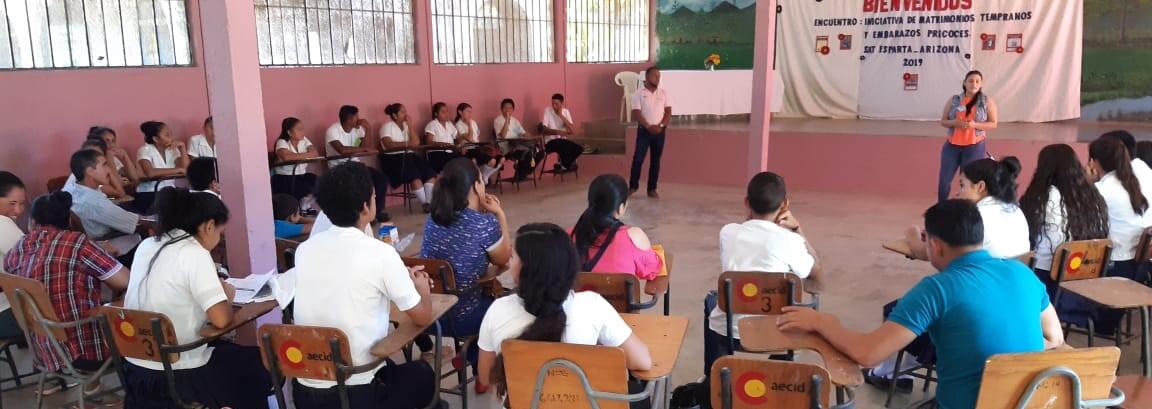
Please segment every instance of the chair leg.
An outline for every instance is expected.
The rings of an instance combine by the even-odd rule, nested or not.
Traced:
[[[1095,324],[1093,319],[1089,318],[1087,322],[1088,328],[1088,335],[1087,333],[1088,341],[1088,347],[1094,347],[1094,342]]]
[[[885,403],[885,408],[891,407],[891,402],[895,392],[896,381],[901,374],[900,369],[902,364],[904,352],[902,350],[897,353],[894,369],[891,376],[891,381],[889,386]]]
[[[47,376],[47,372],[41,372],[39,377],[37,390],[36,407],[38,409],[42,409],[43,399],[43,390],[45,381]]]
[[[11,344],[0,352],[7,357],[5,360],[7,363],[14,379],[14,382],[18,388],[22,386],[22,378],[17,369],[13,355],[11,350],[12,344]]]
[[[926,370],[926,376],[924,382],[923,389],[922,387],[922,392],[927,393],[930,385],[934,366],[930,365],[925,366]]]

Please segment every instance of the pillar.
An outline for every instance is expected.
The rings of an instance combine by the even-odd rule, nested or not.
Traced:
[[[775,52],[776,0],[759,0],[756,5],[756,21],[754,45],[753,76],[753,88],[749,142],[749,168],[748,173],[750,178],[754,174],[767,170],[770,129],[771,101],[773,82],[773,56]]]

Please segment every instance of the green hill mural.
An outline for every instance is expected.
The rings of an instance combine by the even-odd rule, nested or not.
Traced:
[[[665,69],[705,70],[704,60],[711,54],[720,54],[721,64],[715,69],[751,69],[753,64],[753,52],[755,25],[755,2],[747,0],[659,0],[656,24],[658,66]]]

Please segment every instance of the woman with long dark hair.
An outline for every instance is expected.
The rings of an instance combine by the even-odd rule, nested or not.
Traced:
[[[1089,173],[1096,178],[1095,185],[1106,203],[1108,214],[1109,237],[1113,243],[1112,259],[1113,265],[1109,271],[1109,275],[1117,275],[1140,280],[1137,276],[1139,261],[1134,259],[1137,252],[1136,248],[1143,230],[1152,225],[1152,213],[1148,212],[1149,206],[1149,191],[1152,186],[1142,186],[1133,172],[1130,158],[1124,145],[1116,139],[1108,138],[1100,138],[1089,144]]]
[[[503,155],[495,146],[481,143],[479,135],[480,131],[477,123],[474,119],[472,106],[467,103],[460,103],[456,110],[455,125],[457,129],[457,143],[461,148],[466,156],[474,160],[480,168],[482,179],[487,185],[491,175],[495,173],[503,159]]]
[[[965,165],[961,171],[960,180],[960,189],[957,193],[956,197],[969,200],[976,204],[982,216],[984,228],[984,249],[994,257],[1003,258],[1014,258],[1030,252],[1030,236],[1026,219],[1018,204],[1016,192],[1017,186],[1016,179],[1020,172],[1021,166],[1017,158],[1009,156],[999,161],[987,158],[978,160]]]
[[[185,143],[174,139],[169,127],[162,122],[148,121],[140,124],[140,130],[144,135],[146,143],[138,149],[137,159],[143,178],[174,176],[183,176],[190,159]],[[156,196],[156,192],[166,187],[176,186],[173,180],[142,182],[136,187],[134,204],[137,211],[143,214],[150,212]]]
[[[137,249],[124,302],[125,308],[162,313],[171,320],[176,338],[180,345],[201,339],[198,332],[205,322],[217,328],[226,328],[233,320],[232,300],[236,289],[219,278],[210,251],[220,243],[224,227],[229,219],[229,211],[216,195],[190,192],[184,189],[166,188],[159,192],[156,200],[158,235],[141,243]],[[258,348],[239,346],[226,341],[216,341],[180,354],[179,360],[172,365],[176,378],[177,392],[185,402],[198,402],[208,407],[225,407],[250,408],[265,407],[271,391],[271,378],[262,365]],[[127,407],[167,408],[171,406],[164,369],[160,363],[126,358],[124,372]]]
[[[515,339],[618,347],[624,350],[628,368],[632,370],[646,370],[652,366],[651,356],[645,344],[632,333],[631,329],[603,297],[593,292],[574,292],[572,288],[581,260],[568,233],[556,225],[547,223],[532,223],[519,228],[515,240],[515,249],[509,264],[509,272],[517,285],[516,294],[497,299],[484,317],[477,344],[480,350],[479,362],[478,387],[483,383],[496,385],[498,394],[504,396],[508,390],[500,354],[502,342],[507,339]]]
[[[294,117],[287,117],[282,120],[282,128],[274,147],[274,153],[278,161],[289,161],[313,158],[320,156],[316,148],[305,135],[301,120]],[[273,194],[288,194],[299,200],[312,194],[318,176],[309,172],[307,163],[294,165],[278,166],[274,168],[271,182]]]
[[[986,131],[997,128],[997,107],[994,101],[983,92],[983,74],[978,71],[970,71],[965,76],[962,86],[963,93],[952,96],[945,104],[940,122],[943,127],[948,128],[948,139],[942,148],[938,188],[938,201],[948,200],[953,179],[958,169],[968,163],[986,157]]]
[[[621,176],[613,174],[599,175],[590,184],[588,194],[588,207],[581,215],[572,231],[572,236],[581,259],[581,271],[612,273],[631,273],[641,279],[648,280],[655,278],[661,269],[663,262],[652,248],[649,238],[642,229],[625,225],[620,219],[627,212],[629,192],[627,181]]]
[[[458,130],[451,120],[451,111],[447,104],[442,102],[438,102],[433,105],[432,110],[433,119],[425,126],[425,135],[426,155],[432,168],[436,173],[440,173],[449,161],[460,156],[455,145],[457,137]]]
[[[411,191],[427,213],[434,188],[436,174],[432,169],[428,162],[418,150],[421,146],[419,138],[412,134],[409,127],[409,115],[404,105],[397,103],[392,103],[385,108],[385,112],[391,120],[383,125],[380,132],[381,153],[379,157],[382,170],[391,182],[393,190],[407,182]]]

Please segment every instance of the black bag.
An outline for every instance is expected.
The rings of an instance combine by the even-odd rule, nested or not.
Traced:
[[[710,400],[709,380],[707,378],[702,382],[694,382],[679,386],[673,390],[671,400],[669,405],[671,409],[711,409]]]

